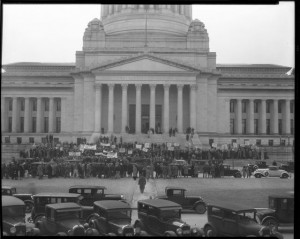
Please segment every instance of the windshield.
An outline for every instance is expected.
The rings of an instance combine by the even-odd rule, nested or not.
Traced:
[[[176,219],[180,219],[180,210],[176,210],[172,209],[173,210],[162,210],[160,214],[161,218],[163,221],[167,221],[171,219],[178,218]]]
[[[60,212],[56,212],[56,220],[60,220],[73,219],[80,219],[81,217],[81,210],[77,210],[71,211],[67,210],[69,211]]]
[[[114,210],[108,211],[108,218],[112,220],[117,219],[131,219],[131,210],[129,209],[121,209],[119,210]]]
[[[25,217],[25,206],[5,206],[7,207],[2,207],[2,214],[3,216],[16,217]]]
[[[238,214],[239,222],[243,224],[250,224],[257,223],[256,220],[256,213],[254,212],[243,212]]]

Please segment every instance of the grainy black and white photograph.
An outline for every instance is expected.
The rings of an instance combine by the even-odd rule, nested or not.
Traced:
[[[2,4],[1,124],[1,176],[2,236],[111,236],[234,237],[270,237],[294,239],[294,181],[295,43],[295,3],[286,1],[267,5],[168,4],[31,4]]]

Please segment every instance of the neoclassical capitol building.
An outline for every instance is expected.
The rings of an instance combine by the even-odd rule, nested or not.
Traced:
[[[83,137],[93,143],[101,134],[123,136],[123,140],[141,140],[148,137],[147,132],[152,127],[156,133],[151,136],[153,140],[169,142],[169,128],[177,129],[177,139],[184,139],[187,128],[192,127],[203,146],[213,142],[221,144],[236,142],[243,144],[246,139],[258,144],[268,145],[292,142],[294,127],[294,76],[285,74],[292,68],[276,65],[217,64],[216,53],[210,51],[208,31],[200,20],[192,20],[192,5],[103,5],[101,9],[101,20],[95,18],[88,25],[83,35],[83,49],[76,52],[76,60],[74,64],[62,63],[45,63],[27,62],[15,63],[2,66],[5,71],[2,75],[1,94],[1,120],[2,142],[21,143],[41,142],[48,133],[61,142],[74,142]]]

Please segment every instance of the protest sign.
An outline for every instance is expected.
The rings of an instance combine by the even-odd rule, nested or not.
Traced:
[[[142,149],[142,145],[137,144],[136,147],[138,149]]]
[[[132,154],[132,150],[128,150],[128,154]]]
[[[145,147],[144,145],[145,148],[150,148],[150,143],[145,143]]]

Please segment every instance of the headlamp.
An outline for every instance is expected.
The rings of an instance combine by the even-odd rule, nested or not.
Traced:
[[[180,228],[179,227],[176,231],[176,232],[178,235],[182,235],[182,229]]]
[[[10,229],[10,233],[15,234],[16,232],[16,227],[11,227]]]
[[[119,232],[117,233],[121,235],[123,232],[122,228],[118,228],[117,232]]]

